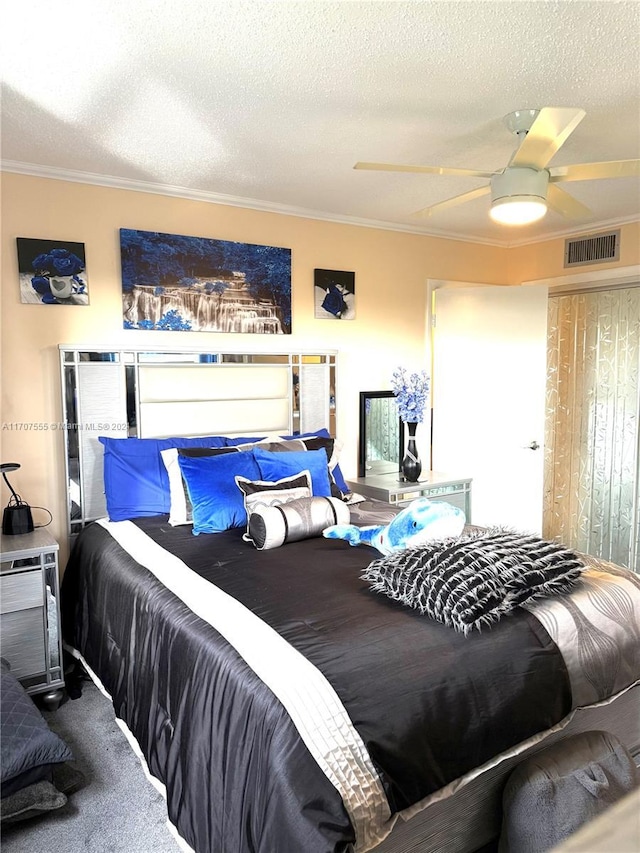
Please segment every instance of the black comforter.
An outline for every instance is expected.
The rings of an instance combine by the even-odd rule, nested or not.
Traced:
[[[158,519],[144,519],[138,526],[193,570],[248,607],[304,655],[330,680],[379,773],[392,814],[414,803],[502,751],[560,721],[571,709],[571,691],[563,658],[538,619],[521,609],[485,632],[466,637],[372,591],[358,576],[378,553],[366,546],[354,548],[339,540],[312,539],[261,552],[241,540],[241,531],[194,537],[189,528],[172,528]],[[82,654],[112,695],[116,712],[135,734],[152,771],[167,785],[169,817],[198,853],[309,853],[350,850],[355,834],[338,793],[305,746],[284,707],[229,643],[121,548],[103,527],[94,523],[79,536],[65,573],[62,594],[65,641]]]

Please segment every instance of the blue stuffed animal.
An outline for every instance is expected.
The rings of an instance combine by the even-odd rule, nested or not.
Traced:
[[[462,533],[465,522],[465,515],[461,510],[445,502],[433,502],[424,497],[416,499],[398,513],[389,524],[377,526],[334,525],[324,529],[323,536],[327,538],[345,539],[353,546],[364,544],[371,545],[385,555],[395,551],[418,546],[432,540],[458,536]]]

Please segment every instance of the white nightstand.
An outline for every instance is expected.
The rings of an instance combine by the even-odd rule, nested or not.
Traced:
[[[381,500],[396,505],[405,505],[421,495],[435,501],[439,500],[448,502],[464,511],[467,523],[471,523],[471,478],[460,478],[437,472],[424,472],[416,484],[400,480],[398,474],[381,474],[346,480],[351,490],[366,497]]]
[[[9,662],[13,674],[30,694],[43,694],[43,700],[50,708],[56,708],[61,699],[64,682],[60,612],[59,601],[58,543],[46,529],[39,528],[28,534],[0,536],[0,655]]]

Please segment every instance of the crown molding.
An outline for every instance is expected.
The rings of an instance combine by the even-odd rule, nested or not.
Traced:
[[[420,226],[416,226],[349,216],[242,197],[152,182],[119,177],[10,160],[0,160],[0,171],[30,176],[132,191],[235,207],[308,219],[411,234],[439,239],[500,248],[513,248],[542,243],[577,235],[585,235],[639,221],[637,216],[605,221],[586,231],[583,226],[576,226],[554,234],[517,240],[470,237],[457,232],[433,231]]]
[[[640,222],[640,215],[631,215],[631,216],[601,221],[591,227],[587,228],[583,225],[569,228],[556,232],[552,235],[541,238],[534,238],[511,242],[507,244],[510,248],[547,242],[558,239],[565,239],[569,237],[579,236],[584,237],[594,236],[603,231],[607,231],[627,224],[631,224]]]
[[[0,170],[5,172],[50,179],[146,193],[247,209],[296,217],[376,229],[392,231],[468,243],[502,247],[506,245],[503,241],[473,238],[454,232],[440,232],[430,231],[421,226],[402,225],[397,223],[348,216],[242,197],[157,183],[54,167],[8,160],[0,160]]]

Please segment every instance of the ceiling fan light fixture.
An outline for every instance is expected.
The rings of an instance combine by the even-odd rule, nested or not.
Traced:
[[[546,199],[549,177],[548,171],[524,167],[509,167],[503,172],[493,176],[491,180],[491,191],[492,203],[489,216],[495,221],[507,225],[525,225],[541,219],[547,213],[547,204]]]
[[[514,197],[500,199],[493,203],[490,212],[490,217],[498,223],[508,225],[523,225],[532,223],[541,219],[547,213],[547,205],[544,199],[530,196],[512,196]]]

